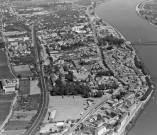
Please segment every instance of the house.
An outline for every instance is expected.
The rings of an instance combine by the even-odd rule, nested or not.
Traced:
[[[73,73],[76,78],[78,81],[85,80],[87,79],[90,73],[88,72],[79,72],[79,73],[75,70]]]
[[[5,92],[6,93],[15,92],[16,88],[17,89],[19,85],[19,80],[17,79],[3,79],[1,80],[2,88]]]
[[[106,127],[104,126],[102,126],[98,128],[95,130],[95,135],[102,135],[106,133]]]
[[[49,118],[47,118],[51,121],[53,121],[55,117],[56,113],[56,110],[52,110],[49,114]]]

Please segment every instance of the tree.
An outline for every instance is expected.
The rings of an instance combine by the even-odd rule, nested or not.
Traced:
[[[66,77],[67,81],[72,82],[73,82],[74,78],[73,72],[71,71],[69,71],[67,76]]]
[[[5,42],[0,42],[0,49],[5,48]]]
[[[65,65],[64,64],[63,68],[66,73],[68,70],[67,66]]]
[[[21,74],[19,74],[17,75],[18,79],[21,79],[22,78]]]
[[[50,51],[48,47],[46,47],[46,52],[50,57]]]
[[[58,87],[61,87],[62,86],[62,82],[60,78],[58,78],[55,82]]]

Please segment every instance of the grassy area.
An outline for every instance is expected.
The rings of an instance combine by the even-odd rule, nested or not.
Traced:
[[[19,130],[26,129],[24,128],[28,125],[29,121],[9,121],[6,126],[5,128],[6,132],[8,130]]]
[[[54,121],[60,121],[64,120],[71,119],[75,120],[81,117],[81,115],[79,115],[83,112],[84,113],[89,110],[92,106],[88,107],[89,108],[85,110],[85,107],[86,109],[88,105],[87,104],[87,98],[83,98],[80,96],[75,96],[73,99],[73,96],[64,96],[64,98],[61,97],[63,96],[50,96],[49,99],[49,109],[57,110],[56,111],[56,115]],[[102,99],[100,98],[91,98],[89,99],[93,99],[95,104],[96,103],[98,102]],[[46,122],[46,119],[45,120]]]
[[[10,71],[9,66],[8,68],[8,64],[7,61],[8,63],[7,57],[4,51],[0,50],[0,79],[9,78],[15,78],[11,72]]]
[[[64,96],[64,98],[63,98],[60,96],[50,96],[49,108],[50,107],[52,107],[55,111],[56,109],[56,115],[54,120],[57,121],[65,120],[70,119],[76,119],[80,117],[80,113],[84,110],[84,105],[82,104],[86,103],[86,99],[84,99],[79,96],[75,96],[75,98],[71,97],[73,96],[67,97],[69,96]]]
[[[30,93],[30,80],[28,79],[20,79],[19,85],[20,83],[19,88],[19,94],[22,95],[26,94],[26,95]]]
[[[37,110],[40,103],[40,98],[41,100],[40,94],[35,94],[37,95],[30,95],[29,99],[28,103],[29,102],[27,106],[29,108],[32,110]]]
[[[0,94],[0,101],[5,100],[13,100],[13,99],[15,96],[15,94]]]
[[[17,77],[18,76],[20,75],[22,77],[27,77],[32,76],[32,73],[29,67],[29,65],[22,65],[18,66],[13,66],[14,71]]]
[[[11,104],[11,100],[13,100],[13,99],[15,95],[16,94],[0,94],[0,126],[5,119],[9,113],[10,108]]]
[[[25,132],[25,128],[24,130],[15,130],[5,131],[2,133],[0,134],[3,135],[21,135]]]
[[[14,110],[18,110],[18,111],[22,109],[27,110],[37,110],[40,103],[40,94],[35,94],[37,95],[31,95],[27,97],[22,96],[18,98],[17,102],[14,108]]]
[[[1,125],[9,113],[11,102],[0,102],[0,125]]]

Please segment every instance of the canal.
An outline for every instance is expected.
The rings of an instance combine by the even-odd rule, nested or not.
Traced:
[[[157,41],[157,29],[152,26],[145,21],[140,17],[136,13],[135,9],[139,2],[141,2],[144,0],[108,0],[107,2],[103,3],[96,8],[96,12],[98,16],[115,28],[129,41],[138,41],[140,37],[141,42],[142,41]],[[157,135],[157,105],[157,92],[155,88],[154,99],[155,100],[151,100],[145,110],[140,116],[137,121],[134,127],[129,133],[129,135]],[[155,46],[134,46],[135,49],[137,54],[140,58],[145,64],[149,71],[151,76],[156,77],[157,77],[157,45]],[[157,84],[156,81],[155,84]]]

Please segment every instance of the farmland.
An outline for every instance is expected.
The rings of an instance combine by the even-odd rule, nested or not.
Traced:
[[[0,126],[5,119],[9,113],[11,103],[13,98],[14,98],[15,94],[7,94],[9,95],[0,94]]]

